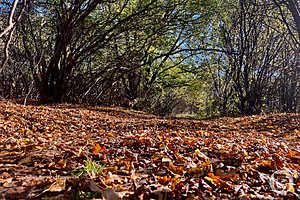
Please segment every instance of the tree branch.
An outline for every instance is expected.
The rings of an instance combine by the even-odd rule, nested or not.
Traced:
[[[9,25],[1,34],[0,32],[0,37],[1,37],[9,32],[8,40],[6,41],[4,51],[5,53],[3,62],[1,64],[0,69],[0,73],[1,73],[8,60],[9,56],[9,52],[8,51],[9,45],[12,39],[13,33],[15,29],[15,24],[20,20],[21,16],[24,11],[26,3],[26,0],[24,0],[23,6],[21,11],[18,16],[16,22],[13,22],[13,16],[15,12],[16,7],[18,3],[18,0],[15,0],[12,8],[10,12],[9,21]]]

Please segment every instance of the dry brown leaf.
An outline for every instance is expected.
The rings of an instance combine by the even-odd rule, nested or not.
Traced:
[[[60,192],[64,190],[65,190],[66,184],[66,179],[58,178],[59,179],[55,179],[57,180],[50,186],[48,190],[51,192]]]

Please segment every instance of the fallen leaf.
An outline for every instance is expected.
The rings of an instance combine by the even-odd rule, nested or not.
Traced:
[[[58,178],[60,179],[56,179],[56,181],[52,184],[48,190],[51,192],[60,192],[64,190],[65,190],[66,184],[66,179]]]

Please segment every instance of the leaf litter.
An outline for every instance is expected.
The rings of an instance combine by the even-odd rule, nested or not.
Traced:
[[[296,114],[277,114],[259,115],[235,118],[226,117],[212,120],[202,120],[163,118],[139,112],[116,108],[65,104],[42,106],[25,106],[6,101],[0,101],[0,199],[81,199],[94,198],[110,200],[119,199],[276,199],[280,198],[289,199],[299,199],[300,187],[300,180],[299,176],[300,168],[300,116]],[[75,170],[81,170],[80,175],[76,175]]]

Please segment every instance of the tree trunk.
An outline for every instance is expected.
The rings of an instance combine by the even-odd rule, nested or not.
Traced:
[[[299,47],[296,53],[296,75],[296,112],[299,113],[300,113],[300,49]],[[300,10],[298,0],[288,0],[288,7],[291,12],[296,25],[297,30],[298,34],[299,42],[300,40]],[[298,44],[296,45],[300,45],[298,41]]]
[[[296,26],[298,34],[299,40],[300,38],[300,10],[298,0],[288,0],[288,7],[291,12],[293,17],[296,24]]]
[[[66,93],[66,89],[65,85],[66,83],[66,75],[63,70],[59,70],[57,66],[49,66],[49,70],[42,78],[39,88],[40,98],[40,102],[43,103],[58,103],[62,102],[64,94]]]

